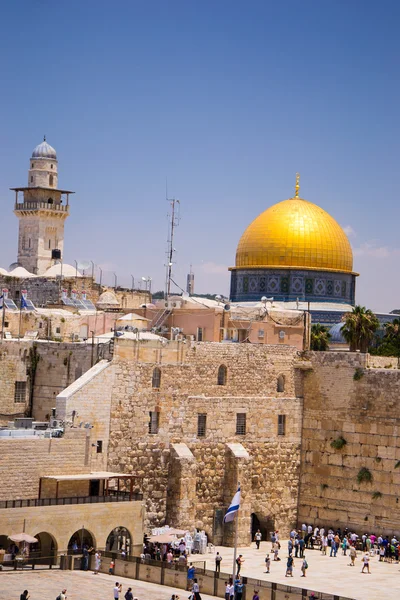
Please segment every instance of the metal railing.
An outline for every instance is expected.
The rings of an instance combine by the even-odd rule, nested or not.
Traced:
[[[69,212],[69,206],[60,204],[53,204],[46,202],[31,202],[27,201],[22,203],[15,203],[14,210],[33,210],[44,209],[54,211],[65,212]]]
[[[130,499],[130,492],[120,492],[109,490],[108,495],[104,496],[69,497],[57,498],[26,499],[4,500],[0,500],[0,509],[34,507],[49,506],[68,505],[91,504],[113,502],[140,501],[143,499],[143,494],[139,493],[133,493]]]

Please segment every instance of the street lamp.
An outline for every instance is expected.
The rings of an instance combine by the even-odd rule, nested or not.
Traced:
[[[151,286],[152,278],[149,276],[145,277],[140,278],[146,283],[146,290],[150,292],[148,293],[151,294]]]

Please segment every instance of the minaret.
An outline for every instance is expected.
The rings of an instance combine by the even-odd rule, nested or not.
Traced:
[[[58,189],[58,163],[55,149],[50,146],[45,140],[33,150],[28,175],[28,187],[18,188],[10,188],[16,192],[14,212],[19,219],[18,258],[18,263],[32,273],[42,275],[54,264],[55,260],[62,258],[64,242],[64,223],[69,213],[69,194],[74,192]],[[19,197],[19,192],[23,192],[23,201]]]

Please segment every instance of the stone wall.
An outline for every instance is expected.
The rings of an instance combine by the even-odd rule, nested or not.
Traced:
[[[304,405],[299,522],[355,528],[359,532],[366,530],[372,532],[399,533],[400,507],[399,503],[400,493],[400,449],[398,445],[400,410],[398,401],[400,389],[400,372],[396,370],[366,368],[369,356],[353,353],[327,353],[311,354],[313,369],[304,374]],[[341,436],[346,442],[341,449],[336,449],[330,445]],[[362,469],[368,469],[363,473],[370,474],[371,481],[358,481]]]
[[[37,439],[24,438],[20,439],[12,438],[0,438],[0,500],[26,499],[38,497],[39,487],[39,477],[47,475],[57,475],[80,474],[90,471],[88,452],[87,434],[86,430],[70,429],[63,438]]]

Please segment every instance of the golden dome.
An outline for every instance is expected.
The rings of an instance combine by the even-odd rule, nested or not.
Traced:
[[[284,268],[292,267],[310,269],[352,272],[353,264],[352,250],[348,239],[342,228],[326,211],[314,204],[298,197],[296,188],[296,197],[286,200],[274,205],[261,214],[249,225],[239,241],[236,254],[236,268],[257,268],[261,267]]]

